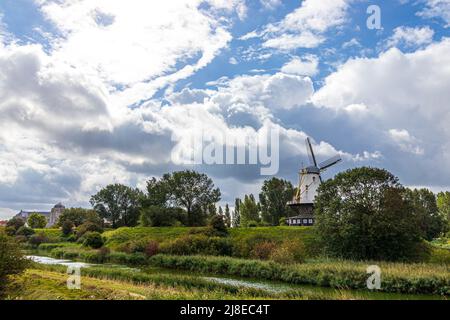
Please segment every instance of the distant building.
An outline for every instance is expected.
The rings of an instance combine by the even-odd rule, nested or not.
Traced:
[[[49,228],[55,226],[60,216],[66,207],[60,203],[58,203],[50,210],[52,211],[26,211],[22,210],[14,217],[20,218],[26,221],[31,214],[36,213],[37,213],[44,216],[47,220],[47,226],[45,227]]]
[[[0,226],[6,226],[7,225],[7,221],[0,221]]]

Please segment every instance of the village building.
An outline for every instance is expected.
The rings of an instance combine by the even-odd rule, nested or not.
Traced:
[[[21,210],[15,217],[23,219],[25,221],[28,219],[29,215],[34,214],[32,213],[37,213],[44,216],[47,220],[47,226],[45,227],[49,228],[55,226],[58,221],[58,220],[65,208],[65,206],[60,203],[58,203],[50,210],[52,211],[35,211],[37,210],[27,211]]]

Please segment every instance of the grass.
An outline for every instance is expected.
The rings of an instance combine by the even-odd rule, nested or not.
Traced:
[[[368,276],[366,272],[367,266],[375,263],[371,262],[336,261],[336,260],[313,262],[304,264],[288,265],[282,265],[275,263],[256,260],[248,260],[225,257],[177,256],[158,255],[151,258],[150,262],[153,266],[183,270],[187,270],[200,273],[208,273],[280,281],[293,284],[304,284],[344,289],[365,289]],[[378,263],[382,271],[382,291],[387,292],[417,294],[423,294],[450,295],[450,270],[448,266],[423,264],[382,263]]]
[[[38,234],[43,234],[48,238],[50,242],[57,242],[61,241],[61,238],[63,235],[60,229],[55,228],[51,229],[43,228],[45,229],[34,229],[35,233]]]

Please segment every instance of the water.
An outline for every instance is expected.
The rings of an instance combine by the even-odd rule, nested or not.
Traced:
[[[90,264],[82,262],[75,262],[68,260],[56,259],[48,257],[40,256],[35,256],[31,255],[33,256],[28,256],[26,257],[34,262],[43,264],[48,265],[61,265],[69,267],[80,268],[86,268],[91,266],[95,266],[94,264]]]

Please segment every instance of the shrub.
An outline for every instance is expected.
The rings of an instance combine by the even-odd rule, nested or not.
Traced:
[[[305,247],[303,242],[296,241],[292,241],[286,240],[271,253],[270,259],[276,262],[281,264],[302,263],[305,261],[306,256]]]
[[[5,233],[9,236],[13,236],[15,235],[17,230],[16,230],[14,226],[7,226],[5,229]]]
[[[95,232],[102,233],[103,231],[102,227],[98,224],[88,221],[79,226],[76,233],[78,239],[82,238],[87,232]]]
[[[30,245],[31,245],[35,248],[39,247],[42,244],[46,242],[48,242],[48,238],[42,233],[38,233],[40,234],[35,234],[30,237],[28,241]]]
[[[28,238],[36,232],[32,229],[28,227],[22,226],[17,230],[16,235],[23,236],[27,237]]]
[[[74,225],[71,221],[67,220],[62,223],[62,232],[64,236],[68,236],[68,235],[72,234],[74,226]]]
[[[104,242],[100,233],[96,232],[88,232],[82,237],[84,238],[83,245],[83,246],[90,247],[95,249],[99,248],[103,246]]]
[[[266,236],[261,234],[256,234],[239,240],[241,241],[235,241],[233,245],[233,250],[232,255],[238,257],[246,258],[255,257],[254,253],[254,249],[261,243],[270,242],[274,242],[270,236]]]
[[[262,260],[267,260],[271,256],[273,252],[276,248],[277,247],[275,243],[271,241],[264,241],[259,243],[258,243],[253,247],[251,256],[254,258]]]
[[[9,280],[9,276],[19,274],[26,268],[28,264],[28,260],[26,260],[18,244],[12,239],[6,235],[0,232],[0,296],[4,295],[4,290]]]
[[[204,255],[230,255],[232,251],[232,247],[231,243],[228,239],[219,237],[209,237],[201,234],[199,235],[187,235],[179,238],[172,241],[162,243],[160,247],[160,252],[165,253],[179,255],[206,254]]]
[[[228,232],[223,216],[219,215],[216,215],[212,217],[209,223],[209,227],[217,233],[217,235],[228,235]]]
[[[151,257],[159,253],[159,243],[155,241],[149,241],[145,249],[145,254],[147,257]]]
[[[248,221],[246,225],[246,226],[250,228],[254,228],[259,226],[259,223],[256,221],[250,220],[252,221]]]

